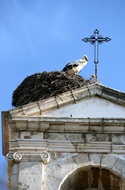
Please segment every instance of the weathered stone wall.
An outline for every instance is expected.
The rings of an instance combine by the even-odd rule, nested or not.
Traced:
[[[9,163],[9,173],[10,179],[9,183],[12,190],[34,190],[34,188],[45,190],[88,190],[107,190],[105,186],[109,185],[109,190],[123,190],[125,187],[125,164],[124,166],[125,158],[125,133],[124,135],[125,127],[125,119],[99,118],[78,119],[74,118],[64,118],[56,119],[58,118],[20,117],[19,116],[9,120],[8,127],[13,128],[11,131],[10,136],[11,137],[9,147],[10,152],[7,156]],[[109,181],[107,182],[107,174]],[[83,175],[83,178],[79,177]]]
[[[57,96],[44,100],[42,100],[2,113],[3,143],[3,155],[7,155],[8,163],[8,182],[11,190],[82,190],[125,190],[125,107],[125,94],[94,83],[94,85],[88,86],[67,92]],[[92,110],[90,105],[92,105]]]
[[[69,153],[51,152],[50,155],[50,159],[49,163],[44,163],[38,160],[38,154],[34,155],[34,159],[27,160],[27,158],[21,160],[17,162],[17,160],[12,163],[13,165],[11,169],[11,179],[10,183],[11,185],[10,189],[15,190],[31,190],[35,189],[52,190],[75,190],[79,189],[86,190],[88,189],[93,190],[107,190],[107,186],[109,190],[124,190],[125,186],[125,157],[124,155],[110,154],[76,153]],[[20,155],[16,155],[19,160]],[[32,157],[30,154],[28,158]],[[10,162],[13,160],[9,161]]]
[[[125,159],[124,157],[113,154],[98,154],[78,153],[80,154],[74,153],[54,153],[50,155],[51,159],[47,166],[46,166],[44,178],[44,190],[66,190],[73,189],[71,190],[84,189],[91,189],[95,187],[96,189],[103,190],[103,186],[105,186],[105,189],[113,190],[117,189],[121,190],[125,188],[125,169],[124,165]],[[94,176],[97,176],[96,172],[93,177],[88,175],[91,168],[96,168],[94,169],[99,170],[98,174],[98,178],[94,180]],[[99,182],[102,183],[102,188],[99,188]],[[83,177],[80,181],[79,176],[83,175]],[[103,177],[99,172],[102,171]],[[87,172],[87,175],[84,175],[84,172]],[[106,186],[107,183],[109,184],[108,185],[106,189]],[[108,183],[107,181],[107,178],[109,178]],[[91,179],[88,178],[91,177]],[[109,176],[106,175],[108,174]],[[79,180],[74,180],[77,179]]]
[[[9,183],[8,185],[10,190],[31,190],[36,189],[41,190],[43,187],[43,182],[44,164],[48,164],[50,157],[50,155],[46,152],[36,153],[34,150],[34,154],[32,151],[30,152],[25,153],[27,152],[21,153],[17,152],[13,153],[9,153],[7,154],[8,164]]]

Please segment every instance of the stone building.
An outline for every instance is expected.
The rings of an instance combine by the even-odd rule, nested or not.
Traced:
[[[8,164],[8,185],[11,190],[92,190],[125,190],[125,93],[112,89],[97,83],[94,83],[83,87],[68,91],[58,95],[21,106],[20,106],[8,111],[2,112],[3,149],[3,155],[7,156]]]

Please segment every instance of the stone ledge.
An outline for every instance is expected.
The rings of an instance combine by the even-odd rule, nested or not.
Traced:
[[[13,129],[14,130],[15,128],[16,132],[18,130],[24,131],[22,130],[29,130],[55,132],[73,132],[96,133],[125,133],[125,119],[123,118],[61,118],[37,117],[30,117],[22,116],[24,117],[15,116],[9,119],[9,124]]]
[[[25,152],[26,155],[26,152],[32,153],[30,152],[35,151],[36,153],[39,152],[40,152],[44,149],[42,148],[46,148],[48,152],[61,152],[78,153],[99,153],[114,153],[125,154],[125,144],[114,144],[111,142],[94,142],[90,143],[67,141],[52,141],[42,140],[44,141],[36,140],[19,140],[21,139],[11,142],[11,145],[10,152]],[[13,142],[14,144],[16,141],[17,146],[13,146]],[[30,143],[30,147],[29,145]]]

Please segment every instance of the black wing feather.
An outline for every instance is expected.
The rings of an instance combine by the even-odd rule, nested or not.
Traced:
[[[63,69],[62,71],[66,71],[70,70],[74,67],[77,67],[79,65],[77,63],[71,64],[72,63],[68,63]]]

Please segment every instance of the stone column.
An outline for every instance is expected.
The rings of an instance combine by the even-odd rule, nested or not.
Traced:
[[[44,169],[44,164],[47,164],[49,161],[50,157],[48,153],[47,152],[37,153],[22,153],[16,152],[14,153],[9,153],[7,154],[8,164],[8,168],[9,188],[12,190],[32,190],[36,189],[38,190],[42,190],[42,185]]]

